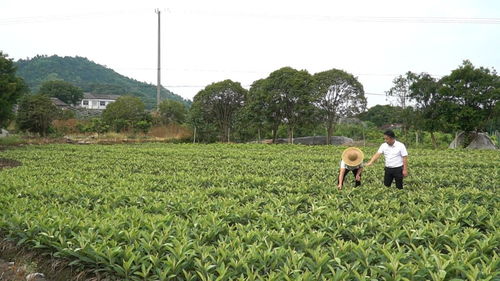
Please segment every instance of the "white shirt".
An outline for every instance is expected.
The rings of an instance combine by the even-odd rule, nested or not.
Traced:
[[[392,146],[384,142],[380,147],[377,152],[383,154],[385,158],[385,167],[392,168],[399,167],[403,166],[403,157],[407,156],[408,154],[406,148],[404,144],[396,140]]]
[[[343,168],[349,170],[353,170],[358,169],[363,167],[363,163],[359,164],[361,165],[354,166],[350,166],[346,165],[346,164],[342,159],[340,163],[340,167],[341,169]]]

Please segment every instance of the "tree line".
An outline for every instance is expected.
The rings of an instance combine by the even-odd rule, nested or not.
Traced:
[[[267,78],[255,81],[247,92],[239,83],[228,80],[209,85],[195,96],[191,110],[191,124],[199,130],[202,137],[217,136],[219,141],[229,141],[231,130],[235,136],[245,139],[245,134],[261,136],[262,131],[270,132],[274,141],[279,127],[285,127],[290,143],[296,129],[324,127],[326,132],[328,143],[340,118],[354,117],[375,123],[380,126],[390,122],[403,124],[403,133],[410,129],[425,131],[429,132],[434,146],[437,147],[435,132],[450,132],[463,131],[472,134],[479,132],[500,130],[500,80],[495,70],[482,67],[475,67],[471,62],[466,60],[448,75],[438,79],[427,73],[418,73],[408,72],[395,78],[392,87],[386,93],[387,97],[396,99],[396,106],[376,106],[366,110],[366,100],[362,84],[353,75],[341,70],[333,69],[311,75],[304,70],[298,71],[287,66],[270,74]],[[378,123],[376,118],[381,119],[384,123]]]
[[[404,75],[400,75],[393,80],[394,86],[387,92],[388,96],[395,97],[403,110],[401,119],[407,126],[412,125],[418,129],[430,132],[433,141],[435,144],[434,132],[440,131],[447,132],[465,131],[466,137],[470,139],[474,133],[480,132],[500,130],[500,106],[498,102],[500,98],[500,80],[496,70],[482,67],[475,67],[470,61],[466,60],[460,66],[449,74],[439,79],[433,77],[427,73],[418,73],[408,72]]]
[[[248,90],[241,87],[240,83],[228,80],[211,84],[201,91],[194,97],[189,117],[190,124],[199,132],[200,138],[206,141],[218,140],[224,142],[230,141],[232,136],[238,139],[252,139],[259,138],[266,132],[271,134],[271,138],[275,141],[280,127],[286,128],[287,137],[291,143],[297,130],[313,130],[322,125],[327,129],[326,134],[328,143],[333,134],[335,126],[340,117],[353,116],[365,111],[367,103],[362,85],[353,75],[341,70],[333,69],[311,75],[305,70],[297,70],[290,67],[284,67],[273,72],[266,78],[255,81]]]
[[[325,134],[329,144],[340,118],[355,117],[377,125],[381,122],[401,123],[404,131],[411,129],[429,132],[435,145],[435,132],[454,132],[460,130],[468,132],[500,130],[499,87],[500,80],[495,70],[476,66],[465,60],[459,67],[440,79],[435,78],[428,74],[408,72],[395,78],[391,89],[386,92],[387,96],[396,100],[396,106],[380,105],[368,109],[363,86],[354,75],[338,69],[333,69],[313,74],[306,71],[285,67],[272,72],[268,77],[255,81],[248,90],[243,88],[239,82],[228,80],[212,83],[196,94],[189,109],[184,103],[170,100],[163,101],[158,111],[146,111],[143,101],[137,97],[123,96],[107,107],[99,120],[93,120],[86,130],[100,132],[110,130],[119,131],[129,129],[146,132],[152,125],[173,123],[184,124],[191,127],[196,141],[213,142],[245,141],[266,138],[276,139],[279,135],[286,135],[291,143],[295,136]],[[22,130],[35,132],[45,135],[53,118],[72,118],[71,114],[61,115],[45,97],[56,97],[69,104],[77,104],[83,95],[81,89],[65,81],[44,81],[36,95],[28,95],[29,90],[20,78],[15,75],[15,67],[6,55],[0,54],[0,66],[5,73],[0,80],[1,125],[5,125],[8,119],[13,119],[12,105],[18,102],[17,126]]]

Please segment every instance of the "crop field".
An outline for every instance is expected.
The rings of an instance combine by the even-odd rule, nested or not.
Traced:
[[[176,144],[98,145],[61,145],[28,146],[2,151],[0,157],[20,161],[22,166],[0,170],[0,236],[66,261],[72,265],[120,280],[472,280],[500,280],[500,153],[496,151],[444,150],[409,149],[409,177],[405,179],[405,190],[382,186],[383,159],[364,170],[362,187],[354,188],[352,173],[340,193],[336,188],[338,167],[343,147],[313,147],[296,145]],[[366,162],[372,156],[376,147],[364,148]]]

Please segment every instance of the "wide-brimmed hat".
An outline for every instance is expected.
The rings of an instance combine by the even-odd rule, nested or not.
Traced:
[[[363,160],[364,156],[363,152],[358,148],[356,147],[350,147],[346,149],[345,149],[342,154],[342,159],[346,165],[351,166],[357,166],[361,164]]]

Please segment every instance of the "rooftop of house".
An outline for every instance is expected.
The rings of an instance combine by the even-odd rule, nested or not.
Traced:
[[[84,94],[84,99],[96,99],[115,100],[119,98],[121,96],[119,95],[115,95],[103,94],[85,93]]]
[[[50,99],[54,105],[58,106],[59,107],[68,107],[71,106],[66,103],[55,97],[50,97]]]

